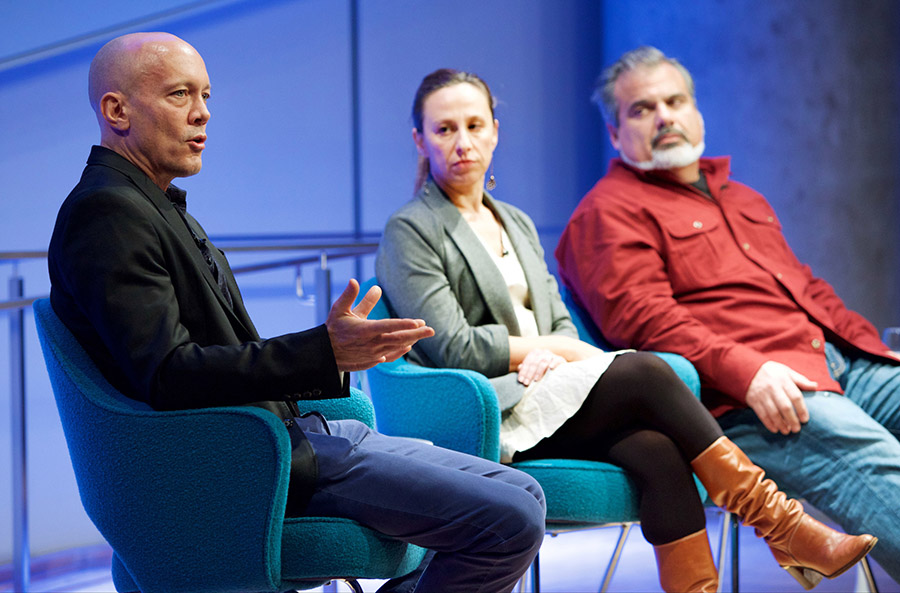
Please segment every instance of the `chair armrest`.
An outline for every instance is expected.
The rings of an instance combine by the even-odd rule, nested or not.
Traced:
[[[363,392],[358,389],[350,387],[350,397],[342,398],[333,398],[314,400],[300,400],[296,402],[301,413],[302,414],[314,411],[321,413],[327,419],[333,420],[346,419],[355,419],[365,423],[373,429],[376,423],[375,410],[369,397]]]
[[[499,436],[500,414],[495,391],[486,377],[474,371],[458,369],[438,369],[419,366],[402,359],[378,365],[367,372],[379,429],[386,434],[427,439],[440,446],[464,452],[495,461],[499,461]],[[693,366],[680,355],[669,353],[654,353],[666,361],[699,398],[699,378]]]
[[[418,366],[401,359],[390,363],[383,363],[367,371],[367,375],[380,431],[386,434],[426,439],[439,446],[467,453],[495,461],[499,461],[499,436],[500,412],[495,391],[485,376],[474,371],[458,369],[437,369]]]
[[[699,398],[700,396],[700,382],[699,375],[694,366],[685,358],[678,354],[667,352],[651,352],[658,356],[668,363],[676,373],[694,394]]]

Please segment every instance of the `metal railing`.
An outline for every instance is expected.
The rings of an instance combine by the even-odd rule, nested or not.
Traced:
[[[45,251],[19,251],[15,252],[0,252],[0,264],[12,264],[9,282],[9,299],[0,303],[0,311],[5,311],[9,318],[11,421],[12,465],[13,591],[26,592],[30,589],[31,563],[27,498],[27,454],[25,362],[25,314],[34,301],[49,295],[25,296],[23,276],[18,272],[21,261],[46,259]],[[316,324],[324,323],[330,309],[332,282],[330,262],[351,259],[356,261],[356,269],[359,276],[361,258],[374,252],[378,244],[379,234],[370,234],[360,237],[344,234],[310,234],[286,236],[222,237],[212,239],[217,246],[229,253],[303,252],[311,255],[234,266],[232,270],[236,275],[285,268],[295,268],[295,294],[301,298],[307,298],[303,290],[302,269],[316,264],[313,282]]]

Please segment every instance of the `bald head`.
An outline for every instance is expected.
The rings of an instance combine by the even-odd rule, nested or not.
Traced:
[[[206,140],[205,128],[210,115],[206,105],[210,95],[209,79],[202,57],[191,45],[169,33],[134,33],[114,39],[100,49],[91,64],[89,74],[89,98],[100,125],[101,145],[118,153],[140,168],[164,190],[173,178],[193,175],[200,170],[202,153]]]
[[[176,50],[196,52],[193,47],[174,35],[162,32],[149,32],[124,35],[111,40],[99,50],[90,65],[88,90],[90,103],[94,110],[98,111],[102,96],[108,92],[122,92],[128,95],[134,92],[142,77],[151,71],[153,67],[166,53]]]

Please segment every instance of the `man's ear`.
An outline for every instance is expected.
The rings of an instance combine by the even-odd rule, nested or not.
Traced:
[[[620,147],[618,139],[618,130],[610,124],[606,124],[607,129],[611,143],[616,150],[620,150]]]
[[[118,92],[108,92],[101,97],[99,104],[99,112],[110,127],[120,132],[128,131],[130,124],[129,115],[124,95]]]

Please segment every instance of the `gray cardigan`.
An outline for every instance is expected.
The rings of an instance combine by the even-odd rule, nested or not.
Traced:
[[[435,336],[418,342],[408,356],[409,360],[423,366],[472,369],[486,375],[496,387],[502,411],[511,407],[521,398],[524,388],[509,371],[509,335],[519,335],[519,327],[505,281],[480,241],[456,208],[430,178],[413,200],[402,207],[388,220],[376,257],[376,275],[393,316],[424,319],[435,331]],[[561,334],[577,338],[577,332],[560,297],[556,280],[548,271],[535,227],[526,214],[514,206],[494,200],[485,192],[484,201],[499,217],[517,253],[529,287],[532,306],[540,335]]]

